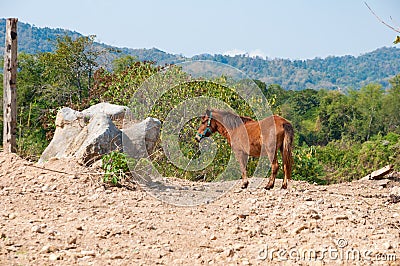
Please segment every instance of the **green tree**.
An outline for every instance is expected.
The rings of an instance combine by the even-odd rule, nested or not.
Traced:
[[[136,57],[129,55],[125,55],[127,56],[124,56],[114,59],[112,63],[113,67],[113,72],[122,72],[128,68],[133,67],[138,61]]]
[[[57,38],[56,49],[54,53],[46,53],[42,54],[42,59],[46,64],[45,74],[48,78],[53,88],[52,92],[55,99],[60,105],[71,104],[77,104],[81,102],[83,98],[88,96],[89,91],[93,83],[93,75],[95,70],[98,66],[98,58],[107,51],[103,50],[100,50],[93,45],[95,36],[85,36],[74,39],[68,35]]]
[[[400,108],[400,73],[390,80],[392,86],[384,97],[383,102],[383,109],[382,111],[384,115],[384,120],[383,124],[387,127],[387,131],[391,132],[400,133],[400,114],[399,116]]]
[[[383,122],[383,117],[382,108],[384,95],[384,91],[380,84],[370,84],[361,88],[360,91],[353,91],[350,93],[351,105],[359,111],[360,117],[359,119],[353,119],[352,124],[357,126],[358,132],[354,132],[356,138],[362,141],[367,141],[372,136],[379,133],[385,133]]]
[[[338,140],[342,138],[342,135],[348,133],[348,124],[352,121],[353,115],[353,109],[349,100],[347,96],[336,91],[329,91],[326,96],[321,99],[320,107],[318,114],[318,121],[320,130],[319,137],[322,144],[326,144],[333,140]]]

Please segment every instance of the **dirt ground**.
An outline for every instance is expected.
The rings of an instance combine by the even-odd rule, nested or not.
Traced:
[[[52,160],[42,165],[32,164],[16,156],[0,153],[0,265],[200,265],[204,264],[227,265],[400,265],[400,205],[392,195],[399,193],[400,180],[362,181],[326,186],[318,186],[291,180],[288,191],[280,190],[280,179],[273,190],[269,191],[254,187],[241,191],[238,185],[216,200],[209,203],[190,207],[175,206],[158,200],[134,185],[117,188],[106,188],[98,179],[102,177],[96,169],[81,167],[71,161],[61,160]]]

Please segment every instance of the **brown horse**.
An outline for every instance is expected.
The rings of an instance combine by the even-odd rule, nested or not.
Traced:
[[[277,156],[277,151],[280,150],[282,155],[283,163],[284,179],[282,185],[282,189],[287,189],[288,179],[291,179],[291,174],[293,161],[292,156],[292,149],[294,132],[292,125],[288,121],[281,117],[276,115],[271,116],[259,121],[256,121],[248,117],[239,116],[231,112],[221,110],[214,109],[207,110],[201,121],[202,121],[195,138],[198,141],[205,137],[209,137],[212,133],[217,132],[227,139],[239,163],[242,177],[242,189],[247,188],[248,184],[246,169],[248,156],[258,157],[267,155],[271,163],[271,175],[265,189],[270,189],[274,187],[274,183],[279,167]]]

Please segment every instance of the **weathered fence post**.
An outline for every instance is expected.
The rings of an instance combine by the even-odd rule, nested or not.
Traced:
[[[6,21],[5,50],[4,59],[4,66],[3,73],[4,77],[3,82],[3,148],[4,152],[16,152],[16,128],[17,122],[16,89],[17,61],[17,18],[8,18]]]

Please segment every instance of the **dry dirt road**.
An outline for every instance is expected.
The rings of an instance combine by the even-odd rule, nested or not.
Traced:
[[[94,169],[86,169],[66,160],[53,160],[43,165],[32,164],[16,156],[0,153],[0,265],[200,265],[204,264],[227,265],[400,265],[400,203],[391,202],[390,194],[399,192],[399,180],[375,181],[360,181],[327,186],[316,186],[304,182],[292,181],[287,192],[279,188],[280,182],[271,192],[258,188],[252,188],[242,191],[234,188],[212,203],[189,207],[181,207],[161,202],[134,186],[115,188],[104,187]]]

